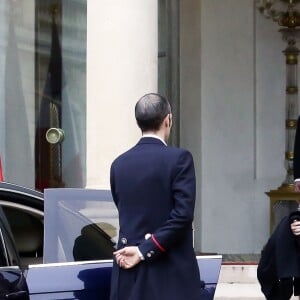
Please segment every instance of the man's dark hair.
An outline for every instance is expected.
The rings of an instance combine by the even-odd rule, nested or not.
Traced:
[[[137,123],[140,128],[142,132],[149,131],[154,131],[158,130],[164,119],[167,115],[171,113],[171,109],[170,105],[168,101],[165,97],[155,93],[149,93],[140,98],[137,103],[135,107],[135,115]]]

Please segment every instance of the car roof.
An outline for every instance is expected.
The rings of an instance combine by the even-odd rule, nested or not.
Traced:
[[[15,192],[13,193],[28,195],[36,198],[40,198],[42,201],[44,197],[43,193],[33,189],[25,187],[15,184],[7,182],[1,181],[0,184],[0,191],[6,191]]]
[[[8,201],[12,202],[29,206],[38,209],[42,211],[44,210],[44,194],[41,192],[32,189],[15,184],[6,182],[0,182],[0,200]]]

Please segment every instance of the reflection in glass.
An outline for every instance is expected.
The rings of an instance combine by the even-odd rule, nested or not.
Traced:
[[[84,226],[81,231],[81,235],[76,238],[74,244],[73,253],[74,261],[95,260],[108,259],[112,259],[113,255],[114,248],[114,244],[112,241],[110,236],[106,233],[98,226],[94,223]]]
[[[85,187],[85,157],[86,141],[85,137],[86,107],[86,0],[66,0],[62,1],[46,0],[36,0],[36,11],[36,85],[39,92],[36,94],[37,112],[36,110],[37,128],[36,151],[36,188],[42,190],[48,187]],[[45,133],[51,127],[63,129],[65,137],[61,144],[50,145],[45,138]]]
[[[44,256],[44,262],[48,263],[53,262],[69,262],[81,260],[87,260],[110,259],[114,250],[115,243],[119,226],[117,210],[113,202],[110,191],[82,189],[47,189],[45,192],[45,233]]]
[[[18,1],[0,0],[0,141],[0,156],[2,161],[4,177],[6,181],[33,188],[41,189],[52,186],[79,187],[85,187],[86,137],[86,60],[87,0],[22,0]],[[50,153],[45,142],[45,132],[50,126],[63,128],[66,137],[60,147],[52,147]],[[48,104],[48,114],[45,113],[47,105],[41,105],[44,103]]]
[[[29,186],[33,186],[34,169],[33,156],[34,116],[34,74],[32,70],[34,63],[34,22],[32,0],[27,1],[28,7],[24,7],[24,2],[16,1],[1,1],[0,10],[1,19],[0,42],[0,59],[1,63],[0,76],[0,81],[1,91],[0,96],[1,126],[0,137],[1,141],[0,152],[4,169],[4,180]],[[28,19],[31,15],[32,19]]]

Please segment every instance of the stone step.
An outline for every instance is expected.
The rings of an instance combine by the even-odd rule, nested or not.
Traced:
[[[239,264],[237,265],[226,264],[221,266],[221,270],[219,279],[215,294],[214,300],[264,300],[265,298],[261,291],[260,286],[257,280],[256,273],[257,269],[257,265],[254,264],[244,265]],[[299,297],[294,297],[290,300],[299,300]]]
[[[254,284],[258,283],[256,274],[257,272],[257,264],[222,264],[218,283],[243,283]]]
[[[263,294],[262,294],[260,290],[260,286],[258,284],[236,283],[219,283],[217,286],[216,292],[215,293],[214,300],[251,300],[264,300],[265,298]]]

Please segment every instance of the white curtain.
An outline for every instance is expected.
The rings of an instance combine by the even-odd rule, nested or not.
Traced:
[[[34,0],[27,0],[25,1],[1,1],[1,22],[5,22],[1,28],[6,28],[1,33],[1,43],[0,56],[1,62],[0,80],[1,92],[0,96],[1,122],[1,147],[2,159],[4,167],[4,180],[29,187],[34,187],[34,130],[35,126],[34,122],[35,110],[34,73],[34,47],[35,39],[34,35],[35,31],[34,22]]]

